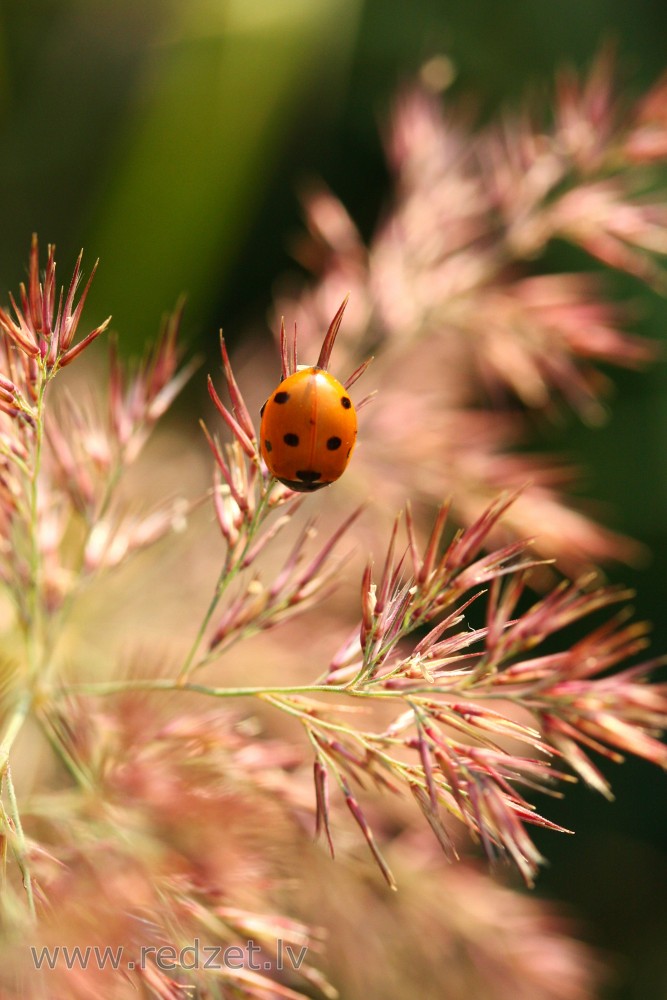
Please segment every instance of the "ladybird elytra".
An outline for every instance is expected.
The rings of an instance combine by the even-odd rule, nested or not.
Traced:
[[[327,371],[316,365],[298,370],[285,378],[268,398],[261,411],[260,443],[263,458],[271,474],[294,491],[312,492],[332,483],[342,475],[349,461],[356,440],[357,422],[355,408],[344,386]]]

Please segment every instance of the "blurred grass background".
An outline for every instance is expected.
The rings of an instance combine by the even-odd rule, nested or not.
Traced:
[[[302,224],[297,189],[311,178],[323,178],[368,235],[388,190],[378,130],[396,87],[435,54],[446,54],[457,72],[450,94],[473,98],[481,118],[533,87],[545,91],[557,65],[587,65],[603,40],[616,41],[621,75],[637,94],[666,69],[667,41],[664,0],[581,0],[450,3],[436,0],[164,0],[16,0],[0,4],[0,295],[23,279],[31,232],[57,244],[62,279],[83,245],[88,269],[97,255],[102,259],[87,313],[91,321],[112,312],[124,351],[136,351],[156,333],[161,315],[185,292],[190,343],[213,357],[221,324],[232,341],[245,329],[265,326],[275,278],[295,266],[289,255],[289,240]],[[667,989],[667,779],[644,764],[608,769],[618,800],[611,806],[579,788],[549,814],[578,833],[574,838],[546,836],[541,844],[550,861],[538,889],[572,904],[590,938],[616,961],[620,979],[608,991],[613,1000],[665,1000]],[[644,541],[653,554],[647,567],[614,570],[610,576],[636,586],[638,614],[655,622],[655,651],[667,650],[665,567],[667,563],[667,370],[663,362],[647,375],[613,374],[618,387],[607,426],[594,431],[569,422],[557,444],[580,458],[591,469],[586,492],[607,504],[610,524]],[[667,304],[629,279],[619,276],[614,287],[636,305],[637,332],[665,341]]]

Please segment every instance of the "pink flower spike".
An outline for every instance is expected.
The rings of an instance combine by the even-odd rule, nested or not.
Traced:
[[[598,711],[592,710],[589,714],[591,718],[583,718],[579,724],[581,729],[595,738],[602,739],[623,752],[631,753],[665,769],[667,765],[667,746],[645,732],[637,725],[626,721],[611,712]]]
[[[400,512],[395,518],[389,543],[379,590],[376,602],[376,612],[379,616],[383,611],[387,600],[396,580],[396,574],[394,570],[394,554],[398,528],[400,520]]]
[[[339,777],[345,798],[346,804],[360,828],[377,863],[389,887],[394,891],[397,889],[397,885],[391,872],[378,847],[371,829],[356,799],[352,794],[347,784],[341,775]]]
[[[239,539],[239,527],[243,520],[243,513],[230,493],[228,498],[223,495],[223,490],[230,488],[223,485],[219,468],[215,467],[214,474],[213,503],[217,521],[223,536],[231,549]]]
[[[316,836],[320,834],[321,830],[324,830],[331,856],[336,857],[329,822],[329,803],[328,772],[326,766],[319,760],[314,761],[314,779],[316,795]]]
[[[372,580],[372,567],[370,563],[366,567],[362,578],[361,591],[362,619],[360,633],[360,642],[362,650],[365,649],[366,644],[369,637],[372,633],[375,616],[375,590]]]
[[[456,568],[468,564],[486,541],[490,533],[497,523],[523,490],[519,489],[510,493],[506,493],[493,502],[473,524],[460,534],[458,538],[449,548],[446,555],[446,564],[449,569]]]
[[[440,507],[437,515],[426,550],[424,557],[417,575],[417,579],[418,583],[422,584],[428,581],[433,571],[438,553],[438,550],[451,505],[451,501],[448,501]]]
[[[575,773],[587,784],[601,794],[609,801],[613,801],[614,797],[609,784],[601,772],[593,763],[588,756],[571,737],[559,731],[560,726],[552,725],[553,720],[546,720],[545,737],[554,748],[556,748]]]
[[[80,278],[82,257],[83,257],[83,248],[77,258],[72,276],[65,301],[63,312],[64,324],[67,325],[68,318],[71,316],[74,297]],[[88,284],[90,283],[97,267],[97,261],[91,274]],[[61,342],[65,340],[67,336],[66,329],[61,335]],[[71,337],[69,341],[65,346],[69,347],[71,343]]]
[[[250,442],[256,441],[255,428],[233,373],[222,331],[220,337],[220,342],[224,371],[232,404],[232,412]]]
[[[238,422],[221,401],[215,389],[210,374],[207,381],[209,394],[217,409],[245,452],[248,457],[252,459],[256,458],[257,453],[252,441]]]
[[[234,484],[231,472],[221,452],[219,447],[212,437],[203,421],[200,421],[200,425],[219,468],[229,488],[233,498],[242,511],[246,511],[248,508],[248,500],[239,493]]]
[[[9,398],[13,398],[18,391],[15,383],[0,373],[0,388]]]
[[[410,501],[408,500],[405,507],[406,519],[406,529],[408,537],[409,548],[413,569],[413,575],[417,578],[421,570],[422,562],[417,543],[415,534],[414,523]]]
[[[55,246],[49,243],[43,280],[40,284],[39,257],[39,247],[37,237],[33,235],[30,252],[28,282],[20,284],[18,305],[13,296],[9,296],[17,321],[10,321],[8,316],[0,310],[0,324],[26,355],[32,358],[40,358],[47,373],[51,376],[60,368],[67,365],[107,327],[108,320],[91,333],[77,346],[73,346],[73,340],[89,287],[97,265],[93,269],[83,294],[73,312],[72,308],[75,292],[81,273],[82,254],[78,257],[66,298],[61,287],[59,295],[56,286]]]
[[[0,411],[4,412],[13,419],[21,417],[21,411],[17,408],[15,406],[11,405],[0,399]]]
[[[61,288],[58,311],[53,329],[50,326],[50,318],[52,314],[53,307],[52,303],[47,309],[45,294],[44,305],[45,321],[44,328],[47,332],[46,335],[49,346],[46,356],[47,365],[51,370],[55,365],[61,349],[61,321],[63,293]]]
[[[10,301],[19,319],[19,325],[0,307],[0,326],[22,351],[30,357],[35,358],[39,356],[40,352],[38,347],[30,330],[22,321],[21,312],[16,304],[12,295],[9,294]]]
[[[68,293],[63,314],[63,321],[64,329],[61,338],[61,343],[64,348],[68,349],[74,337],[91,284],[99,264],[99,259],[95,261],[88,279],[73,313],[71,311],[73,296],[80,279],[80,266],[83,251],[81,251],[76,263],[75,270]]]
[[[284,317],[281,317],[280,336],[281,373],[281,380],[283,380],[291,374],[287,348],[285,324]]]
[[[448,860],[456,859],[458,856],[454,845],[438,813],[433,809],[430,799],[421,786],[413,781],[409,783],[409,787],[421,810],[442,849],[445,856]]]
[[[287,340],[284,317],[281,318],[280,339],[281,369],[281,380],[283,380],[296,371],[296,328],[295,326],[294,338],[292,344],[292,351],[290,352]]]
[[[237,598],[230,603],[219,620],[216,628],[209,642],[209,650],[213,650],[233,631],[243,624],[247,610],[249,591],[244,591]]]
[[[297,326],[295,322],[294,327],[294,333],[292,341],[291,352],[291,372],[294,373],[298,370],[298,359],[297,336]]]
[[[403,617],[411,603],[413,599],[413,588],[409,580],[392,598],[383,611],[381,618],[382,643],[386,643],[397,635],[401,628]]]
[[[430,748],[425,740],[423,729],[419,725],[418,734],[417,745],[424,773],[424,776],[428,791],[431,808],[435,814],[438,808],[438,801],[437,792],[433,776],[433,771]]]
[[[545,559],[521,559],[517,558],[525,553],[531,541],[522,539],[506,546],[495,550],[470,565],[459,574],[457,581],[464,589],[493,580],[502,575],[513,574],[519,571],[524,571],[545,564]]]
[[[102,333],[106,330],[111,320],[110,315],[102,324],[92,331],[82,340],[60,356],[59,366],[64,367],[70,363],[91,343]]]
[[[53,340],[58,341],[59,329],[58,321],[53,325],[53,314],[55,299],[55,262],[54,255],[55,249],[54,245],[49,245],[48,256],[43,288],[41,290],[41,311],[39,330],[43,339],[49,344],[49,354],[53,346]],[[55,330],[55,338],[53,336]]]
[[[277,519],[264,533],[260,535],[256,543],[250,549],[241,563],[241,568],[245,569],[250,566],[260,553],[266,546],[286,525],[290,523],[292,515],[300,505],[303,499],[299,497],[299,501],[293,505],[290,511]]]
[[[141,373],[142,392],[152,405],[162,391],[168,387],[177,368],[178,358],[178,350],[177,343],[185,305],[185,297],[180,297],[173,311],[163,319],[157,341],[142,364]]]
[[[375,357],[371,356],[362,363],[343,384],[345,389],[349,389],[366,371],[373,361]],[[356,405],[357,412],[359,410],[365,401],[362,401]]]
[[[487,637],[486,646],[489,651],[493,650],[506,628],[511,624],[510,618],[525,588],[526,574],[522,572],[517,572],[504,582],[498,577],[492,581],[487,609]]]
[[[280,571],[273,581],[269,589],[269,596],[272,601],[277,596],[286,585],[303,556],[303,549],[309,537],[313,537],[315,521],[311,519],[307,521],[304,525]]]
[[[32,234],[29,263],[28,293],[25,299],[26,311],[35,330],[41,330],[42,314],[39,275],[39,247],[37,233]],[[49,264],[53,261],[55,247],[50,244],[47,249]]]
[[[428,632],[424,638],[420,640],[414,648],[413,655],[423,655],[433,648],[444,632],[464,621],[464,612],[472,603],[484,595],[484,591],[479,591],[466,600],[464,603],[456,607],[454,611]]]
[[[195,357],[186,364],[169,380],[157,392],[150,401],[146,409],[146,417],[151,422],[157,421],[167,410],[200,365],[201,361]]]
[[[317,367],[324,369],[328,369],[330,359],[332,351],[341,323],[343,315],[349,299],[349,292],[343,300],[330,325],[324,340],[317,363]]]
[[[467,809],[464,791],[461,786],[461,775],[449,755],[448,748],[441,740],[436,732],[430,727],[425,727],[425,731],[434,742],[433,754],[438,764],[439,769],[449,788],[450,793],[459,810],[458,818],[472,829],[469,813]]]
[[[325,544],[303,573],[299,579],[297,587],[297,592],[307,585],[313,578],[326,560],[340,539],[361,514],[366,506],[362,504],[348,516],[345,520],[330,536]]]

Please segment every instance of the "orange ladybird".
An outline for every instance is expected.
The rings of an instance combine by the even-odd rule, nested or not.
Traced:
[[[262,455],[271,474],[292,490],[302,492],[312,492],[330,484],[341,476],[348,464],[355,443],[357,431],[357,419],[354,406],[345,387],[321,366],[305,367],[284,378],[262,407],[260,435]]]

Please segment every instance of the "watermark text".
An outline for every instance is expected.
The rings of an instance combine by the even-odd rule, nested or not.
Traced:
[[[71,970],[129,970],[146,968],[149,963],[166,973],[178,971],[236,970],[247,969],[254,972],[279,971],[286,969],[299,970],[308,951],[308,947],[285,943],[281,938],[276,940],[275,956],[267,956],[267,950],[252,940],[239,944],[226,946],[205,944],[195,937],[192,943],[179,949],[172,945],[152,946],[143,946],[131,955],[122,945],[116,947],[92,945],[80,946],[55,945],[38,947],[30,945],[31,959],[36,970],[54,970],[61,967]]]

